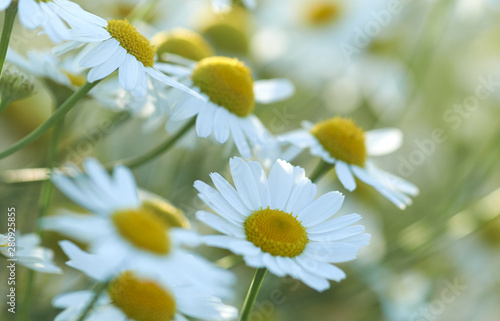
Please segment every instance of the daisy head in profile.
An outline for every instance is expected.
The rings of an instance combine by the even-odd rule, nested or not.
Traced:
[[[94,32],[86,30],[73,30],[71,41],[60,46],[56,49],[57,53],[61,54],[84,45],[88,47],[80,62],[81,67],[90,69],[87,76],[87,81],[91,83],[103,79],[118,70],[118,78],[120,86],[124,89],[131,92],[134,96],[145,96],[147,92],[147,75],[169,86],[182,90],[196,97],[201,98],[196,92],[159,71],[155,68],[156,50],[147,38],[126,20],[112,19],[105,22],[98,32]]]
[[[55,173],[52,178],[53,183],[68,197],[77,204],[93,213],[85,215],[72,213],[43,218],[42,225],[43,229],[56,231],[71,238],[89,244],[90,253],[112,258],[109,271],[119,266],[147,271],[163,271],[167,277],[178,281],[183,280],[195,283],[205,284],[218,293],[222,293],[234,281],[230,272],[217,268],[200,256],[193,253],[185,248],[199,245],[199,236],[193,231],[186,229],[189,225],[183,215],[172,206],[159,205],[158,200],[141,200],[132,173],[127,167],[116,166],[111,177],[95,159],[86,159],[84,162],[85,174],[76,169],[67,175]],[[207,274],[195,273],[199,269],[204,269]]]
[[[356,189],[355,177],[374,188],[381,194],[401,209],[405,209],[407,205],[411,205],[412,201],[410,197],[418,195],[419,191],[417,187],[403,179],[379,169],[369,157],[388,154],[399,148],[402,142],[402,133],[397,129],[391,128],[379,129],[365,132],[350,119],[339,117],[334,117],[314,124],[307,122],[303,123],[304,128],[281,135],[277,138],[282,144],[292,144],[283,154],[283,158],[290,160],[294,159],[304,149],[309,148],[311,154],[319,157],[324,161],[333,165],[340,181],[347,190],[352,191]]]
[[[318,291],[327,290],[330,285],[328,280],[340,281],[345,278],[345,272],[330,263],[341,263],[355,259],[359,249],[369,243],[370,235],[364,233],[364,227],[360,225],[352,225],[361,219],[361,215],[355,214],[333,217],[343,204],[344,196],[337,192],[329,192],[316,199],[317,187],[305,175],[304,168],[294,167],[285,161],[277,160],[267,176],[260,163],[235,157],[229,161],[234,187],[216,172],[210,175],[215,188],[197,180],[194,185],[199,192],[199,196],[216,214],[205,211],[197,211],[197,218],[214,229],[225,235],[204,236],[204,242],[208,245],[227,249],[242,256],[248,266],[259,268],[266,268],[272,273],[281,277],[287,275],[300,280]]]
[[[111,275],[107,273],[111,261],[109,257],[88,254],[69,241],[61,241],[60,245],[65,253],[70,259],[67,264],[83,272],[88,276],[108,286],[99,296],[84,320],[141,321],[184,321],[188,317],[203,320],[233,320],[237,315],[237,309],[222,303],[221,299],[191,284],[175,282],[163,278],[161,274],[120,268]],[[84,290],[57,295],[52,302],[55,308],[65,309],[55,319],[62,321],[73,321],[82,316],[86,308],[95,296],[94,291]],[[204,275],[205,270],[200,270],[195,272]]]
[[[53,262],[54,253],[51,249],[40,246],[41,241],[39,236],[33,233],[21,235],[20,233],[11,233],[0,234],[0,254],[9,259],[16,259],[17,263],[30,269],[38,272],[56,274],[61,274],[62,270]]]
[[[214,56],[205,58],[190,66],[183,68],[167,64],[161,66],[166,73],[174,73],[181,77],[185,77],[186,83],[206,99],[200,100],[180,92],[170,98],[175,105],[171,113],[170,122],[178,122],[196,116],[196,131],[198,136],[204,138],[213,134],[214,138],[220,143],[225,143],[231,136],[240,154],[247,159],[251,156],[251,147],[269,144],[274,140],[261,122],[253,113],[256,103],[268,104],[286,99],[295,93],[293,85],[287,79],[278,79],[255,81],[249,68],[242,62],[235,58],[231,58]]]
[[[57,43],[71,39],[71,29],[86,29],[90,32],[91,30],[98,31],[99,28],[105,26],[106,22],[105,20],[84,10],[76,3],[66,0],[0,0],[0,10],[5,10],[11,5],[18,5],[19,19],[24,27],[30,30],[34,30],[41,27],[53,42]]]

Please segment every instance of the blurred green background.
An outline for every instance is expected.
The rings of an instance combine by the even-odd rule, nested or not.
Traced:
[[[416,184],[421,192],[408,209],[401,211],[362,182],[354,193],[344,190],[331,171],[320,183],[320,191],[339,190],[348,196],[340,214],[360,213],[372,240],[355,262],[340,265],[348,278],[321,294],[292,279],[267,275],[251,321],[347,321],[368,320],[407,321],[460,320],[500,321],[500,150],[500,2],[484,0],[402,0],[398,14],[389,12],[392,1],[332,1],[341,8],[327,23],[312,24],[300,19],[316,1],[260,1],[255,12],[242,11],[239,19],[215,17],[206,1],[165,0],[145,17],[139,28],[151,37],[156,31],[181,26],[204,33],[218,54],[240,57],[251,67],[256,78],[290,78],[296,86],[296,94],[289,100],[269,106],[257,106],[256,113],[274,135],[299,127],[302,120],[317,121],[336,114],[351,117],[366,130],[391,126],[401,129],[405,136],[403,147],[395,153],[375,160],[379,166]],[[163,126],[148,134],[141,131],[144,121],[107,109],[89,97],[66,117],[57,155],[58,161],[70,160],[78,163],[83,157],[92,156],[105,163],[147,151],[167,137]],[[183,210],[192,220],[196,210],[202,208],[192,184],[196,179],[207,181],[209,172],[228,172],[228,159],[236,150],[207,141],[188,137],[171,152],[134,171],[139,186],[164,197]],[[46,167],[47,136],[36,143],[0,162],[0,233],[6,230],[7,207],[16,206],[18,228],[24,233],[35,231],[41,182],[28,171],[21,179],[14,170]],[[55,85],[43,79],[37,79],[35,96],[13,103],[0,117],[0,150],[5,149],[44,121],[62,93],[53,94]],[[92,282],[70,268],[61,276],[37,274],[29,320],[52,320],[57,312],[50,305],[51,298],[58,293],[90,287]],[[120,18],[127,14],[137,1],[87,1],[78,1],[86,9],[107,18]],[[52,46],[45,36],[38,36],[16,24],[11,44],[20,53]],[[233,305],[240,307],[254,272],[240,262],[231,268],[239,276]],[[55,250],[57,263],[62,267],[66,258],[57,247],[58,234],[44,233],[44,244]],[[56,191],[48,214],[64,208],[79,209]],[[310,176],[316,161],[304,153],[293,163],[304,166]],[[18,305],[21,301],[28,271],[20,268],[18,272]],[[215,261],[229,254],[219,249],[201,249],[202,253]],[[0,268],[0,294],[5,299],[6,271]],[[4,305],[0,310],[0,321],[9,319]],[[209,229],[193,222],[202,233]],[[107,120],[115,120],[114,126],[105,126]],[[355,52],[345,55],[346,47]]]

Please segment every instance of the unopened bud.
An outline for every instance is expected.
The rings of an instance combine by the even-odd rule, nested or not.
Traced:
[[[4,69],[0,78],[0,89],[1,99],[3,103],[7,102],[11,102],[29,97],[34,93],[34,77],[25,73],[14,66],[6,63]]]

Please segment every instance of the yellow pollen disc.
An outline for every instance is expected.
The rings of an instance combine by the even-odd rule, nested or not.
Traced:
[[[167,234],[168,227],[163,220],[149,210],[145,209],[132,209],[130,210],[123,210],[115,212],[111,218],[119,233],[122,237],[138,248],[158,254],[163,255],[168,254],[170,249],[170,241]]]
[[[315,136],[324,148],[324,149],[328,151],[332,157],[343,161],[347,163],[362,166],[364,165],[366,158],[365,135],[363,130],[355,124],[352,120],[339,117],[334,117],[318,123],[311,129],[311,133]]]
[[[155,58],[155,49],[148,40],[141,34],[126,20],[109,20],[106,30],[110,33],[111,37],[115,38],[128,53],[132,55],[146,67],[153,67]]]
[[[192,77],[193,83],[205,94],[210,98],[210,101],[220,106],[241,117],[245,117],[253,112],[255,105],[253,86],[253,79],[250,70],[241,62],[237,58],[219,57],[210,57],[202,60],[197,64],[193,72]]]
[[[161,219],[167,226],[172,227],[189,228],[190,226],[189,220],[184,215],[183,211],[168,203],[159,199],[152,199],[143,201],[142,208],[149,211],[154,214]]]
[[[86,81],[86,79],[85,77],[73,74],[62,69],[61,70],[61,71],[63,74],[67,76],[71,84],[77,87],[81,87]]]
[[[304,250],[308,242],[306,230],[294,215],[275,209],[268,208],[270,207],[253,212],[247,219],[244,224],[247,239],[263,251],[275,256],[290,257],[294,257],[301,254]]]
[[[159,33],[152,38],[152,43],[156,48],[160,61],[165,53],[175,54],[191,60],[198,61],[204,58],[214,55],[214,51],[202,36],[195,32],[185,29],[180,28],[169,32],[163,32]]]
[[[236,53],[243,54],[248,52],[249,46],[249,14],[245,9],[234,6],[233,7],[230,12],[216,15],[208,12],[204,17],[208,17],[207,21],[201,28],[203,36],[207,38],[217,50],[226,53]]]
[[[113,304],[126,314],[129,319],[140,321],[169,321],[173,320],[176,310],[176,303],[175,298],[162,287],[153,281],[138,278],[134,273],[128,271],[121,274],[111,282],[107,290],[110,298]]]
[[[312,3],[305,13],[306,15],[306,20],[309,24],[317,26],[324,25],[328,24],[336,20],[340,16],[342,9],[340,4],[336,1],[318,1],[320,2]]]

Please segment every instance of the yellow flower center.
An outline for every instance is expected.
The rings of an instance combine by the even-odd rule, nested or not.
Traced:
[[[202,33],[212,44],[217,49],[223,52],[230,53],[238,53],[243,54],[248,52],[249,46],[249,34],[248,30],[249,22],[249,17],[248,12],[244,9],[233,6],[230,12],[222,14],[212,15],[214,14],[206,14],[209,16],[208,20],[202,28],[201,26]]]
[[[63,69],[61,69],[61,72],[68,77],[69,80],[71,84],[77,87],[81,87],[86,81],[86,78],[82,76],[73,74]]]
[[[365,135],[363,130],[355,124],[352,120],[339,117],[335,117],[318,123],[311,129],[311,133],[315,136],[324,148],[324,149],[328,151],[332,157],[343,161],[347,163],[362,166],[364,165],[366,158]]]
[[[126,20],[109,20],[106,30],[110,33],[111,37],[115,38],[128,53],[132,55],[146,67],[151,67],[154,65],[155,55],[155,49],[148,40],[141,34]]]
[[[154,214],[161,219],[166,225],[170,227],[174,227],[189,228],[190,226],[189,220],[184,215],[183,211],[168,203],[158,199],[151,199],[143,201],[142,207],[147,210]]]
[[[253,86],[253,79],[250,70],[241,62],[237,58],[217,57],[210,57],[202,60],[198,63],[193,72],[192,76],[193,84],[209,97],[212,102],[220,106],[241,117],[245,117],[253,112],[255,105]]]
[[[138,321],[172,321],[176,312],[176,302],[174,297],[161,286],[153,281],[138,278],[133,272],[128,271],[121,274],[111,282],[107,290],[112,303],[126,314],[128,318]]]
[[[111,218],[120,235],[125,239],[138,248],[155,253],[156,254],[165,255],[169,253],[170,247],[170,241],[167,234],[168,227],[161,218],[147,209],[131,209],[129,210],[123,210],[115,212]]]
[[[247,219],[244,224],[247,239],[263,251],[275,256],[290,257],[294,257],[301,254],[304,250],[308,242],[306,230],[294,215],[275,209],[268,208],[270,207],[253,212]]]
[[[306,17],[306,21],[310,24],[314,26],[320,26],[328,24],[334,21],[339,18],[342,10],[340,3],[336,1],[323,1],[319,1],[314,3],[305,11]]]
[[[163,55],[166,53],[170,53],[178,55],[191,60],[198,61],[204,58],[215,55],[211,47],[202,36],[195,32],[185,29],[180,28],[169,32],[163,32],[159,33],[153,37],[152,42],[156,49],[161,61]]]

